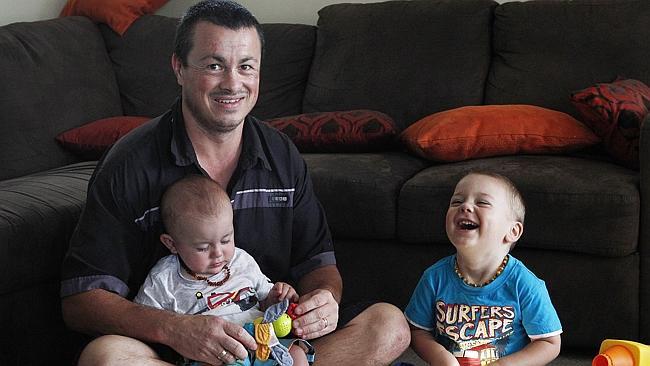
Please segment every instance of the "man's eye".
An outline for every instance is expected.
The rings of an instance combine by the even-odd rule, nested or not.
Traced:
[[[220,65],[218,64],[211,64],[206,66],[206,68],[210,71],[218,71],[222,69]]]

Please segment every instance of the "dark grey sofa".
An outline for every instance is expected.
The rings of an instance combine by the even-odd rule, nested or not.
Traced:
[[[368,4],[338,4],[320,10],[318,26],[291,24],[264,24],[267,42],[263,63],[260,99],[253,113],[262,119],[318,111],[373,109],[389,114],[401,129],[432,113],[464,105],[529,103],[578,115],[569,102],[570,92],[623,75],[650,84],[650,3],[644,0],[536,1],[500,4],[487,0],[418,0]],[[395,147],[372,153],[304,154],[333,232],[347,300],[377,299],[404,306],[423,269],[453,250],[444,233],[444,215],[451,190],[462,171],[473,168],[493,169],[510,177],[520,187],[528,206],[525,234],[513,253],[545,280],[564,326],[563,353],[578,349],[594,352],[604,337],[650,342],[650,236],[644,221],[650,212],[643,196],[650,194],[649,167],[644,156],[650,156],[648,124],[641,135],[640,172],[617,165],[597,148],[568,155],[528,155],[495,157],[443,164],[424,160]],[[120,115],[156,116],[166,110],[180,92],[169,65],[176,19],[144,15],[121,38],[104,25],[79,17],[0,26],[0,111],[0,266],[2,273],[0,291],[0,364],[45,364],[53,361],[70,362],[82,337],[66,330],[61,318],[58,294],[60,264],[83,204],[86,186],[95,165],[62,149],[53,138],[60,132],[102,118]]]

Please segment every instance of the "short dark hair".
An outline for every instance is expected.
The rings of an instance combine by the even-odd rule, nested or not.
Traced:
[[[192,42],[194,33],[195,26],[199,21],[204,21],[233,30],[238,30],[246,28],[255,28],[261,45],[262,53],[264,49],[264,39],[262,27],[250,11],[241,5],[233,1],[227,0],[203,0],[190,7],[181,19],[176,31],[174,52],[181,62],[183,66],[187,66],[187,57],[193,46]]]

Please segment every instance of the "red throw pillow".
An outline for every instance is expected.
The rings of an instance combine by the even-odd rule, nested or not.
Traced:
[[[637,80],[620,78],[611,83],[599,83],[593,86],[572,93],[571,100],[580,113],[585,123],[601,138],[608,153],[624,165],[633,168],[639,168],[639,138],[641,126],[650,109],[650,87]]]
[[[88,160],[96,160],[121,137],[150,119],[147,117],[141,117],[117,116],[95,121],[73,129],[64,132],[56,136],[56,140],[65,148],[74,153]]]
[[[436,161],[449,162],[500,155],[561,153],[576,150],[599,142],[598,137],[582,123],[565,113],[530,105],[487,105],[483,106],[469,106],[436,113],[423,118],[403,131],[400,138],[409,150],[422,157]]]
[[[136,19],[145,14],[149,14],[154,12],[167,2],[167,0],[68,0],[60,14],[61,17],[74,15],[85,16],[96,22],[107,24],[117,33],[122,35]]]
[[[368,110],[354,110],[350,111],[324,112],[311,113],[273,119],[266,121],[272,126],[287,134],[301,152],[365,152],[381,150],[386,150],[391,147],[397,133],[397,129],[393,119],[384,113]]]

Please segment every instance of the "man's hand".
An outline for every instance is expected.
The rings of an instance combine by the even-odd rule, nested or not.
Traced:
[[[293,321],[294,334],[307,340],[317,338],[329,333],[335,330],[338,322],[339,312],[339,306],[333,295],[330,291],[322,289],[317,289],[300,297],[295,312],[299,317]]]
[[[203,315],[180,315],[167,327],[172,326],[167,331],[174,332],[175,336],[170,339],[170,346],[186,357],[199,361],[206,362],[212,365],[226,365],[248,357],[248,349],[255,350],[257,345],[253,337],[240,326],[215,316]]]

